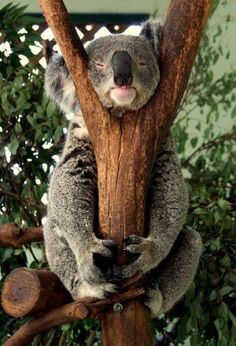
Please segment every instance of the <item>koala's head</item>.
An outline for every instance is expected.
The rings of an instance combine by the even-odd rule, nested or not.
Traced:
[[[126,110],[137,110],[147,103],[150,98],[154,93],[160,78],[160,74],[158,64],[160,35],[160,24],[153,22],[146,22],[139,36],[135,36],[115,35],[99,38],[91,42],[86,49],[89,57],[89,76],[94,88],[98,95],[103,105],[111,111],[115,116],[120,117],[124,114]]]

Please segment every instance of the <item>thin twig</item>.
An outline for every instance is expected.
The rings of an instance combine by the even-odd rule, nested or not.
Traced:
[[[58,346],[63,346],[66,338],[67,333],[68,332],[64,330],[61,335],[60,338]]]
[[[45,346],[51,346],[53,340],[55,335],[55,331],[56,333],[55,329],[52,329],[49,333],[49,338]]]
[[[183,163],[183,166],[187,166],[190,160],[192,160],[196,155],[197,154],[202,151],[216,146],[225,142],[226,141],[236,140],[236,133],[235,131],[233,132],[224,134],[214,139],[207,142],[205,142],[194,151],[192,153]]]
[[[91,329],[90,334],[87,341],[86,346],[93,346],[93,344],[95,340],[96,336],[96,332],[95,330],[92,330]]]
[[[31,244],[27,245],[26,244],[26,249],[28,249],[33,258],[36,263],[40,263],[40,262],[36,257],[31,246]]]

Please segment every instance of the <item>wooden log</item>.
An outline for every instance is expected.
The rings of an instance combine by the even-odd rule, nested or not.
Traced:
[[[37,335],[49,329],[62,324],[74,322],[79,319],[83,319],[89,317],[95,317],[103,311],[112,308],[117,311],[114,305],[118,303],[118,309],[126,305],[127,301],[142,297],[145,292],[141,286],[142,282],[139,275],[134,278],[129,280],[123,285],[124,291],[118,294],[115,294],[111,297],[103,300],[99,300],[91,298],[84,298],[48,311],[44,314],[40,314],[24,324],[16,333],[7,340],[3,346],[26,346]],[[40,295],[40,303],[31,301],[32,307],[37,305],[38,309],[40,305],[43,310],[46,306],[46,300]],[[45,278],[49,273],[46,274],[42,272],[36,271],[37,277]],[[56,284],[58,279],[53,274],[50,280],[50,286],[52,281]],[[57,296],[58,287],[54,284],[52,290]],[[25,302],[25,298],[23,296],[23,300],[12,304],[18,306],[24,302]],[[30,282],[32,279],[26,276],[25,279]],[[39,284],[45,286],[41,279]],[[47,295],[48,291],[46,288],[44,294]],[[36,310],[31,307],[31,311]],[[16,288],[18,288],[17,281],[16,283]],[[33,292],[27,292],[30,294]]]
[[[114,119],[101,105],[97,96],[91,86],[87,73],[87,58],[81,43],[70,20],[62,0],[40,0],[47,21],[53,32],[61,50],[76,87],[77,93],[84,118],[92,141],[97,163],[98,173],[99,207],[99,225],[102,236],[114,239],[122,247],[122,240],[131,234],[136,234],[142,236],[146,235],[145,222],[145,202],[152,166],[157,154],[158,150],[176,115],[176,111],[186,86],[204,27],[210,10],[211,0],[171,0],[164,27],[160,61],[161,71],[161,82],[154,96],[147,105],[141,111],[128,113],[121,119]],[[116,314],[112,311],[105,313],[102,318],[103,346],[152,346],[149,311],[138,301],[131,302],[121,314]]]
[[[73,300],[58,278],[54,273],[44,270],[33,270],[26,268],[20,268],[9,274],[3,285],[1,297],[1,304],[4,310],[11,316],[16,317],[20,317],[32,315],[43,312],[70,302]]]
[[[8,275],[4,282],[1,295],[1,303],[2,307],[10,316],[19,317],[32,316],[71,302],[72,302],[72,298],[68,292],[55,274],[46,270],[35,270],[27,268],[19,268]],[[139,288],[142,286],[143,282],[140,275],[137,275],[121,284],[121,293],[125,293],[126,289],[131,290],[135,288]],[[116,301],[117,294],[108,299],[99,301],[103,304],[111,304],[112,299]]]
[[[34,227],[22,228],[18,226],[18,225],[14,223],[9,223],[11,224],[5,224],[0,226],[0,247],[10,247],[17,248],[22,247],[22,245],[33,242],[42,242],[43,240],[43,228],[41,227]]]

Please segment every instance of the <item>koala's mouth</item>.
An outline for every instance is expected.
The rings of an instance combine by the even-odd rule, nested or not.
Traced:
[[[136,89],[134,87],[128,86],[122,86],[120,87],[115,87],[110,90],[110,96],[113,101],[118,105],[121,106],[128,105],[132,103],[137,93]]]

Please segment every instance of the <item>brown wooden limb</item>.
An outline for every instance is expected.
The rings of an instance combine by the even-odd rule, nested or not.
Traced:
[[[141,284],[140,278],[139,276],[135,282],[130,281],[126,283],[126,291],[114,295],[109,298],[103,300],[99,300],[91,298],[84,298],[51,310],[43,314],[41,314],[35,317],[22,326],[14,335],[7,340],[4,346],[26,346],[37,335],[56,326],[82,319],[96,316],[103,311],[114,307],[114,304],[119,303],[119,307],[122,307],[121,303],[125,305],[127,301],[139,298],[144,295],[144,289],[141,287],[136,287],[137,284]],[[121,315],[122,315],[123,311],[120,311],[115,313]],[[56,286],[52,289],[57,293],[57,288]],[[45,289],[45,295],[47,292]]]
[[[94,140],[99,145],[102,133],[100,133],[101,129],[101,125],[109,119],[109,114],[102,106],[97,95],[92,87],[92,86],[88,77],[87,68],[87,63],[88,59],[87,54],[79,37],[72,23],[71,23],[69,15],[62,0],[39,0],[41,6],[46,20],[54,35],[56,41],[59,46],[76,87],[77,94],[80,101],[80,106],[87,125],[94,146]],[[96,124],[99,116],[100,118],[97,125],[93,122],[96,119]]]
[[[73,322],[77,320],[86,318],[89,314],[89,310],[87,308],[85,304],[78,302],[74,302],[55,309],[51,310],[43,315],[40,315],[27,322],[11,337],[5,342],[3,346],[25,346],[29,344],[35,336],[39,334],[56,326],[64,324]]]
[[[10,316],[17,317],[32,316],[58,307],[64,304],[72,302],[71,296],[54,273],[46,270],[35,270],[27,268],[19,268],[8,275],[4,282],[1,295],[1,303],[2,307]],[[140,276],[136,276],[122,283],[121,287],[122,293],[125,290],[139,287],[142,283]],[[103,300],[97,303],[97,306],[104,305],[111,301],[107,299],[105,304]],[[116,299],[116,294],[109,299]]]
[[[143,236],[148,233],[145,224],[145,205],[151,170],[159,148],[171,125],[176,115],[176,111],[184,92],[198,48],[201,36],[209,14],[212,0],[171,0],[164,27],[160,59],[161,75],[161,81],[154,96],[142,110],[128,113],[121,119],[114,118],[102,107],[88,79],[86,64],[86,57],[80,41],[74,30],[62,0],[40,0],[47,21],[53,32],[62,52],[76,87],[83,115],[92,141],[97,163],[98,173],[99,207],[99,224],[101,235],[115,240],[122,247],[122,240],[131,234]],[[102,318],[103,340],[103,346],[151,346],[150,317],[146,309],[140,302],[132,301],[126,308],[122,315],[116,315],[112,311],[106,312]],[[122,255],[121,262],[125,259]]]
[[[160,58],[161,80],[155,96],[153,100],[154,103],[148,104],[150,108],[154,107],[157,111],[155,122],[156,126],[157,141],[160,142],[160,137],[164,138],[175,118],[177,110],[185,90],[199,46],[200,41],[211,9],[212,0],[171,0],[168,9],[164,26],[163,35]]]
[[[41,227],[34,227],[22,228],[18,226],[18,225],[14,223],[9,223],[11,224],[5,224],[0,226],[0,247],[8,247],[19,248],[28,243],[35,242],[39,242],[43,241],[43,228]]]
[[[57,307],[72,301],[71,297],[55,274],[49,271],[43,270],[34,270],[27,268],[19,268],[8,275],[4,282],[1,295],[1,304],[3,309],[11,316],[16,317],[20,317],[34,315]]]

